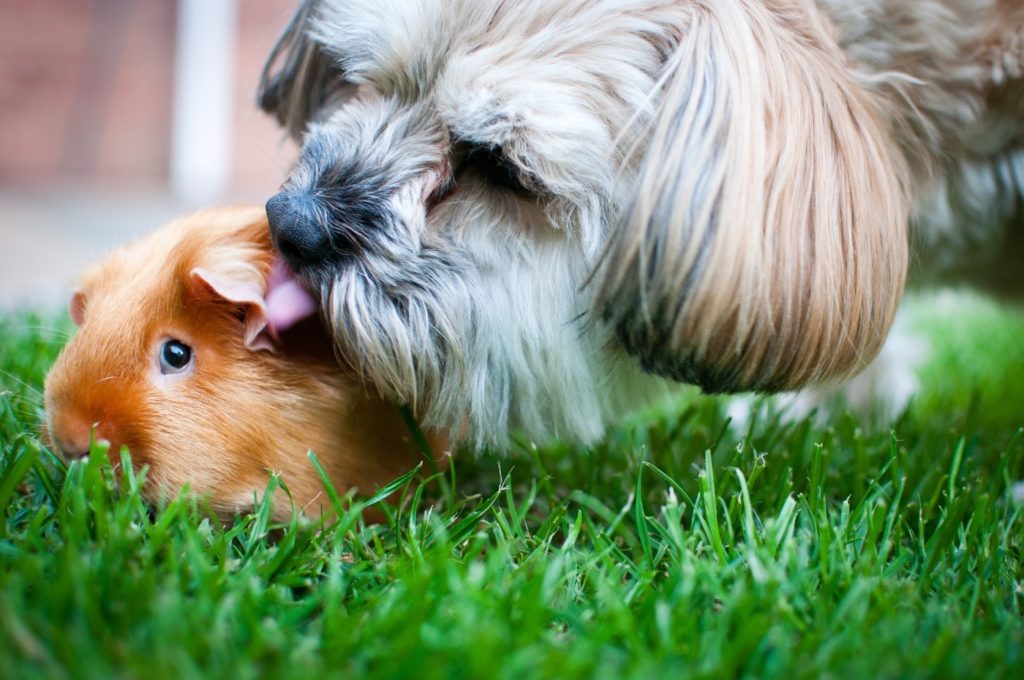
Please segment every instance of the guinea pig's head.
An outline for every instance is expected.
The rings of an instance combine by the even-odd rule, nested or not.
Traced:
[[[314,514],[326,507],[321,483],[305,452],[314,449],[340,492],[355,487],[366,492],[407,470],[414,462],[404,423],[394,407],[368,394],[337,365],[315,317],[278,336],[267,317],[267,296],[279,275],[262,208],[225,208],[207,210],[179,220],[119,250],[84,274],[69,309],[79,328],[48,375],[45,388],[46,426],[49,442],[70,460],[87,455],[91,439],[108,440],[113,464],[119,463],[121,446],[129,448],[135,467],[148,466],[145,496],[154,501],[189,485],[192,491],[208,497],[212,508],[224,517],[248,509],[266,486],[268,471],[280,472],[298,506]],[[283,518],[291,511],[287,504],[275,502],[275,514]]]

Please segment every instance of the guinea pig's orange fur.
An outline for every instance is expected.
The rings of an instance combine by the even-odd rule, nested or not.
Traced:
[[[72,315],[80,321],[80,329],[63,351],[46,379],[45,398],[49,439],[57,448],[85,450],[94,427],[95,436],[111,442],[111,456],[117,458],[121,444],[129,447],[134,465],[149,467],[145,493],[150,500],[176,493],[185,485],[209,499],[212,509],[226,517],[249,508],[267,484],[268,470],[280,472],[298,508],[314,516],[330,506],[306,451],[314,450],[340,493],[354,487],[366,494],[411,468],[419,460],[403,419],[395,407],[370,394],[335,362],[330,352],[290,351],[287,346],[271,351],[251,349],[245,342],[247,320],[253,309],[225,299],[195,278],[197,268],[265,289],[273,257],[265,215],[261,208],[210,209],[179,220],[146,237],[126,246],[86,272],[72,304]],[[161,374],[159,352],[167,339],[177,339],[193,348],[192,373],[172,376]],[[275,517],[286,518],[292,510],[283,497],[275,498]],[[431,444],[443,446],[444,442],[434,437]]]

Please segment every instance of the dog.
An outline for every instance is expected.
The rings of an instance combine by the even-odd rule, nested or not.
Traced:
[[[514,429],[537,441],[555,436],[587,442],[600,436],[609,420],[675,381],[698,385],[708,392],[785,391],[844,380],[869,363],[885,341],[907,282],[969,281],[1018,299],[1024,290],[1024,130],[1024,4],[1009,0],[309,0],[301,5],[270,55],[260,85],[259,102],[301,145],[300,158],[267,208],[273,239],[295,275],[317,298],[341,356],[385,397],[411,404],[428,422],[472,446],[500,445]]]

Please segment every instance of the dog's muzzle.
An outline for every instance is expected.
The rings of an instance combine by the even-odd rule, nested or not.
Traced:
[[[294,269],[299,270],[308,265],[320,263],[328,257],[331,245],[329,232],[320,226],[315,218],[316,200],[306,194],[281,191],[266,202],[266,211],[274,244],[289,265]]]

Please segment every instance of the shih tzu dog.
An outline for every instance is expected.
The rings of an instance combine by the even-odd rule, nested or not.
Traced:
[[[311,0],[302,4],[268,60],[259,102],[302,144],[301,158],[267,208],[275,243],[300,279],[318,298],[342,358],[387,397],[412,404],[425,421],[475,446],[501,442],[512,429],[539,440],[554,435],[587,441],[600,436],[607,421],[672,379],[719,392],[788,390],[849,377],[873,359],[885,339],[908,278],[966,277],[1012,295],[1024,291],[1024,3],[1012,0]]]

